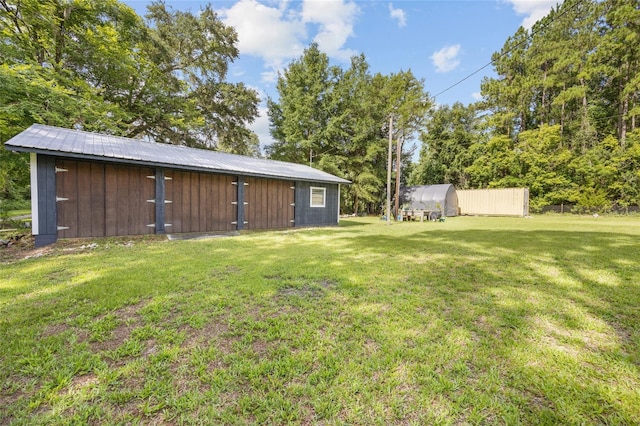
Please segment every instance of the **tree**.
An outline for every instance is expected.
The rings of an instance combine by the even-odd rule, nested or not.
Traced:
[[[567,0],[555,8],[528,31],[521,28],[508,39],[500,53],[494,54],[493,59],[498,78],[484,80],[482,86],[484,100],[481,107],[493,112],[487,121],[492,137],[487,145],[472,145],[472,151],[480,155],[468,170],[474,185],[502,186],[507,183],[530,186],[532,205],[572,201],[586,208],[628,204],[637,192],[625,182],[636,182],[635,174],[626,167],[635,163],[635,156],[629,136],[637,126],[636,118],[639,111],[640,81],[640,8],[636,0]],[[490,167],[505,163],[508,157],[508,175],[504,175],[505,167]],[[506,149],[507,145],[502,135],[511,139],[512,149]],[[496,158],[489,158],[489,153],[495,154]]]
[[[320,167],[342,176],[353,183],[342,190],[344,211],[358,213],[363,210],[368,211],[375,211],[383,194],[386,156],[386,142],[379,123],[384,119],[379,103],[378,85],[373,83],[375,78],[369,72],[369,66],[364,55],[351,57],[351,66],[341,73],[328,99],[328,109],[330,113],[326,135],[334,147],[321,157]]]
[[[470,148],[475,159],[471,165],[464,170],[469,175],[470,188],[501,188],[522,186],[518,177],[520,166],[518,162],[514,147],[513,141],[507,136],[499,135],[491,138],[485,143],[480,142],[473,144]]]
[[[615,128],[620,145],[624,148],[628,131],[635,128],[635,118],[639,110],[638,106],[640,98],[640,8],[636,0],[607,0],[602,5],[604,18],[603,33],[598,50],[594,54],[594,62],[598,64],[609,80],[609,84],[612,104],[618,107],[613,115],[616,119]]]
[[[567,202],[571,195],[574,188],[568,173],[568,166],[573,158],[572,152],[561,144],[560,125],[550,126],[544,125],[537,129],[521,132],[518,136],[515,148],[519,165],[519,185],[529,188],[530,196],[534,198],[533,207],[552,204],[559,204]]]
[[[466,188],[469,184],[469,178],[465,169],[471,165],[475,159],[472,155],[471,146],[485,137],[479,128],[479,120],[476,115],[476,107],[472,105],[466,107],[458,102],[451,106],[440,106],[432,115],[420,135],[422,146],[418,163],[414,169],[410,179],[411,184],[416,185],[450,183],[459,188]]]
[[[278,77],[277,87],[279,98],[277,102],[272,99],[268,99],[268,113],[271,125],[271,133],[275,141],[267,150],[269,157],[276,159],[311,164],[325,151],[329,148],[326,134],[329,118],[328,103],[327,99],[332,91],[336,80],[339,76],[340,70],[329,66],[329,59],[327,55],[320,51],[317,44],[312,44],[306,49],[298,60],[293,61],[283,73]]]
[[[3,60],[0,70],[0,144],[35,122],[38,123],[132,137],[147,138],[160,142],[216,149],[243,154],[258,154],[257,137],[247,128],[257,115],[258,93],[242,84],[232,84],[225,81],[228,63],[238,57],[236,32],[220,21],[209,4],[197,14],[169,10],[161,1],[149,5],[148,24],[129,7],[115,0],[0,0],[0,56]]]
[[[213,148],[223,139],[222,147],[234,152],[236,141],[241,148],[250,137],[248,126],[257,115],[257,93],[243,85],[225,82],[228,63],[238,57],[236,32],[220,21],[209,4],[197,14],[170,10],[161,2],[151,3],[147,17],[149,26],[129,7],[114,0],[99,0],[88,2],[81,0],[23,0],[17,3],[3,0],[0,4],[3,10],[1,53],[9,65],[28,67],[44,80],[66,89],[75,97],[81,98],[86,108],[68,108],[77,112],[71,116],[72,126],[132,137],[147,137],[159,142]],[[105,114],[97,121],[92,113],[86,114],[93,109]]]

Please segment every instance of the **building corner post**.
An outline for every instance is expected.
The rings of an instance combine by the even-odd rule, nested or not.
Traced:
[[[32,221],[32,233],[34,237],[34,243],[35,247],[42,247],[56,242],[58,237],[57,222],[56,189],[56,165],[55,158],[53,157],[31,153],[30,158]]]

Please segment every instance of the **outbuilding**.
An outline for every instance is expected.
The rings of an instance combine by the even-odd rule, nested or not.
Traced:
[[[247,229],[277,229],[295,227],[337,225],[339,218],[340,185],[349,181],[304,165],[242,156],[212,151],[35,124],[5,143],[7,149],[31,153],[32,228],[36,246],[44,246],[62,238],[174,233],[223,232]]]
[[[411,210],[437,211],[448,217],[454,216],[458,216],[458,199],[454,185],[450,184],[437,184],[435,185],[413,186],[402,188],[400,199],[403,206]]]

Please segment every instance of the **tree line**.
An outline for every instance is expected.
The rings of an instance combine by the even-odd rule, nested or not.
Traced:
[[[623,208],[640,203],[640,6],[636,0],[566,0],[528,30],[520,28],[492,58],[497,78],[485,78],[481,86],[482,101],[466,106],[459,104],[443,107],[435,111],[421,137],[420,159],[410,178],[413,183],[450,182],[461,188],[508,187],[529,187],[533,209],[546,205],[572,204],[581,209],[600,209]]]
[[[279,99],[268,104],[275,145],[270,147],[270,155],[284,160],[316,162],[316,166],[355,182],[343,192],[343,211],[380,211],[385,195],[387,117],[394,116],[400,121],[393,138],[401,142],[417,135],[422,144],[417,164],[409,164],[410,149],[403,151],[402,183],[415,185],[449,183],[461,188],[529,187],[533,211],[546,205],[571,204],[582,210],[621,208],[640,204],[640,133],[638,119],[640,112],[640,7],[636,0],[566,0],[528,30],[520,27],[491,58],[497,77],[484,79],[481,86],[482,100],[470,105],[455,104],[431,109],[433,101],[424,90],[424,82],[414,78],[410,71],[388,76],[370,75],[364,56],[354,57],[348,69],[329,67],[327,58],[313,46],[281,74],[278,83]],[[411,113],[411,118],[396,112],[402,110]]]
[[[529,187],[532,207],[569,202],[582,208],[606,209],[640,204],[640,131],[637,120],[640,110],[640,7],[636,0],[566,0],[529,30],[520,27],[491,58],[497,77],[483,80],[480,102],[436,107],[423,82],[408,70],[386,75],[371,72],[364,55],[354,56],[347,67],[335,66],[314,43],[280,72],[277,84],[278,97],[267,101],[273,143],[265,149],[268,158],[308,164],[354,182],[342,190],[342,211],[379,213],[386,197],[389,137],[397,144],[399,161],[393,171],[403,184],[451,183],[460,188]],[[0,141],[4,142],[34,122],[259,156],[258,138],[247,128],[257,115],[258,95],[244,85],[226,82],[227,65],[238,56],[236,32],[221,22],[209,5],[198,14],[167,9],[161,1],[150,4],[145,20],[117,0],[24,0],[18,1],[0,0]],[[0,189],[4,198],[28,186],[28,174],[25,156],[9,156],[1,149]],[[422,142],[418,162],[412,165],[413,139]]]
[[[268,111],[274,143],[266,148],[269,158],[308,164],[347,179],[353,183],[342,189],[341,211],[349,213],[380,213],[386,194],[389,131],[394,142],[400,146],[400,169],[410,170],[412,147],[403,147],[404,141],[411,141],[424,127],[432,102],[424,87],[424,81],[416,78],[410,71],[402,71],[390,75],[372,74],[364,55],[352,56],[350,66],[346,69],[330,64],[328,56],[312,44],[280,74],[277,82],[278,100],[268,99]],[[397,169],[397,164],[394,169],[394,180]]]

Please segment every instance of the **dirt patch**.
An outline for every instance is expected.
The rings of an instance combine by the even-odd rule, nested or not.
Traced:
[[[62,333],[68,330],[70,330],[70,326],[69,325],[60,323],[61,324],[55,324],[48,326],[42,331],[41,336],[43,338],[54,336]]]
[[[88,238],[60,239],[55,243],[43,247],[35,248],[35,238],[30,234],[26,234],[9,246],[0,248],[0,264],[8,264],[27,259],[35,258],[62,253],[67,254],[76,252],[81,253],[103,247],[108,247],[112,245],[131,247],[140,244],[152,242],[167,241],[166,235],[149,235],[118,237]]]
[[[135,304],[125,306],[116,310],[111,313],[115,317],[118,324],[107,339],[93,342],[89,344],[91,351],[95,353],[115,350],[123,344],[131,335],[134,330],[140,326],[142,322],[139,312],[145,305],[148,301],[144,300]],[[79,341],[86,341],[89,337],[89,333],[85,330],[78,330],[78,335]],[[102,319],[106,314],[95,319]]]
[[[0,407],[7,407],[12,405],[23,398],[30,398],[41,389],[41,384],[28,383],[29,379],[25,377],[15,375],[7,376],[5,383],[0,388]],[[0,424],[5,424],[2,420],[4,414],[0,413]],[[10,422],[5,423],[9,424]]]
[[[289,297],[314,298],[319,298],[325,296],[327,290],[334,288],[336,285],[335,281],[328,279],[319,279],[308,282],[299,283],[294,281],[292,282],[285,282],[278,291],[277,295],[281,297]]]
[[[91,385],[98,384],[99,380],[96,374],[90,373],[91,374],[86,374],[78,376],[74,376],[71,381],[68,387],[68,391],[70,394],[73,390]]]
[[[38,248],[34,248],[34,239],[32,235],[26,235],[8,246],[4,246],[0,247],[0,263],[6,264],[15,262],[19,260],[44,256],[52,252],[53,248],[50,246]],[[1,235],[0,239],[4,239]]]
[[[201,328],[195,328],[189,327],[184,329],[185,333],[185,338],[181,347],[189,350],[199,346],[202,344],[207,343],[213,344],[224,353],[231,353],[231,347],[235,339],[229,337],[225,337],[229,330],[227,323],[224,319],[218,317],[211,321]]]

